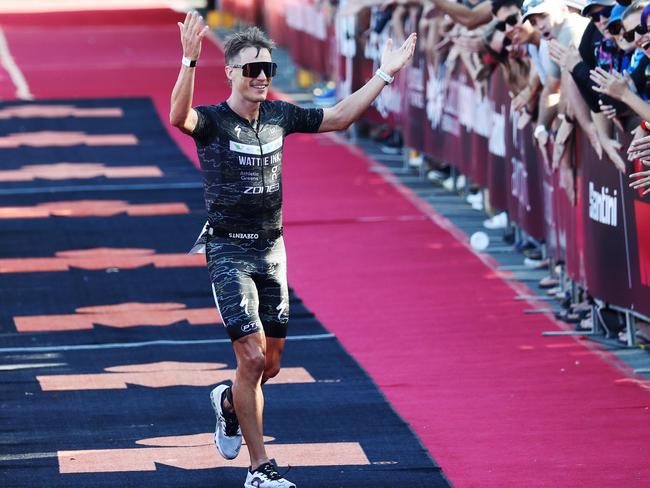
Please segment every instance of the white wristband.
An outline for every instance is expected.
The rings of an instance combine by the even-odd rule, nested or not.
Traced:
[[[185,56],[183,56],[182,59],[182,64],[188,67],[195,67],[196,65],[196,60],[193,60]]]
[[[382,70],[381,69],[377,69],[376,74],[378,76],[384,81],[388,84],[390,84],[394,81],[394,77],[391,76]]]

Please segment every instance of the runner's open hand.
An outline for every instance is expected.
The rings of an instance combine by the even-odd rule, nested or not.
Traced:
[[[382,55],[380,69],[393,77],[398,72],[412,59],[415,49],[417,34],[412,33],[398,49],[393,49],[393,43],[392,39],[388,39]]]
[[[201,49],[201,44],[202,40],[209,30],[209,27],[204,25],[202,18],[197,11],[192,11],[187,14],[183,23],[178,22],[177,24],[179,27],[181,35],[181,41],[183,49],[183,55],[188,58],[195,60],[199,58]]]

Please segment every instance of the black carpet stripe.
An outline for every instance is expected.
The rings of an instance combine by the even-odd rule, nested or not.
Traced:
[[[221,363],[220,369],[234,369],[234,357],[230,343],[194,343],[183,346],[154,345],[122,349],[119,344],[158,340],[191,341],[227,339],[222,326],[214,324],[191,325],[182,320],[162,327],[144,323],[122,329],[97,322],[92,329],[57,332],[17,333],[14,317],[69,315],[79,308],[127,303],[180,303],[188,309],[214,308],[206,267],[158,268],[150,264],[132,269],[78,269],[56,272],[0,273],[0,348],[117,344],[109,349],[38,352],[0,352],[1,388],[0,487],[46,486],[51,487],[139,487],[241,487],[245,475],[242,467],[181,468],[160,460],[154,470],[60,474],[57,452],[127,449],[157,449],[135,442],[145,439],[206,434],[214,429],[214,416],[207,396],[214,384],[151,386],[127,383],[126,388],[43,391],[37,378],[67,375],[114,375],[106,369],[169,362],[188,364]],[[390,487],[399,486],[435,488],[449,486],[441,471],[355,360],[348,355],[335,338],[318,336],[328,332],[292,292],[290,336],[314,336],[314,340],[287,342],[283,368],[304,368],[315,381],[289,384],[278,381],[266,385],[265,434],[276,439],[269,444],[295,445],[294,452],[312,443],[322,444],[329,453],[336,456],[336,443],[359,443],[370,464],[352,465],[343,457],[327,466],[294,466],[287,477],[302,487]],[[36,188],[37,194],[9,195],[0,191],[0,206],[28,206],[54,201],[100,199],[145,203],[184,202],[190,210],[190,214],[136,217],[120,214],[110,217],[6,219],[0,220],[0,259],[51,258],[63,251],[101,248],[151,248],[158,254],[186,253],[202,224],[205,215],[199,189],[47,192],[47,188],[116,184],[115,179],[95,178],[91,180],[35,181],[0,183],[0,190]],[[164,170],[163,178],[128,178],[118,183],[145,184],[154,181],[171,185],[200,182],[200,176],[166,134],[149,99],[67,101],[78,107],[122,107],[126,117],[119,119],[15,119],[0,121],[0,136],[22,131],[67,130],[98,134],[135,133],[141,143],[136,147],[71,147],[0,149],[4,170],[63,161],[94,162],[113,167],[154,164]],[[179,458],[187,455],[187,446],[177,446]],[[210,458],[218,459],[214,447],[206,445]]]

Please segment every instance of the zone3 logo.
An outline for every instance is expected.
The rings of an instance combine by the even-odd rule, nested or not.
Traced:
[[[278,191],[280,187],[278,182],[274,184],[263,186],[250,186],[245,188],[244,194],[261,194],[265,192],[270,193]]]

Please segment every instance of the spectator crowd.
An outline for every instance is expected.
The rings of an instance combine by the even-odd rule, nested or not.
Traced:
[[[360,85],[351,81],[350,59],[362,52],[365,58],[379,58],[384,40],[389,37],[399,46],[411,32],[418,32],[418,50],[429,79],[443,79],[445,85],[459,66],[469,75],[472,84],[488,98],[488,85],[497,73],[506,84],[509,97],[509,117],[520,131],[526,130],[536,151],[535,158],[539,158],[572,206],[579,206],[578,165],[588,163],[576,155],[577,137],[590,146],[595,158],[611,167],[638,200],[647,200],[650,189],[650,0],[394,0],[306,0],[285,2],[269,2],[271,11],[287,4],[287,23],[297,29],[319,18],[328,26],[316,37],[340,58],[345,57],[349,63],[324,63],[324,77],[331,82],[317,91],[316,102],[334,103],[333,85],[342,97]],[[586,329],[592,328],[597,314],[606,331],[631,343],[630,330],[622,313],[613,312],[608,319],[608,297],[591,296],[589,286],[574,275],[570,297],[562,269],[563,254],[549,252],[539,245],[545,236],[530,239],[523,233],[518,235],[515,244],[526,253],[526,263],[533,267],[548,267],[550,275],[538,284],[565,302],[560,318]],[[408,116],[390,119],[391,99],[387,97],[376,106],[383,119],[370,121],[370,134],[383,143],[386,152],[402,151],[403,137],[409,123]],[[509,227],[512,222],[498,205],[490,205],[490,197],[484,188],[456,178],[452,186],[471,189],[468,199],[474,208],[483,209],[484,203],[494,215],[484,223],[487,228]],[[410,150],[410,162],[434,179],[445,173],[447,162],[438,160],[420,148]],[[642,296],[648,298],[650,256],[639,225],[639,213],[637,223],[638,266],[641,270]],[[636,339],[650,342],[650,331],[640,320]],[[599,199],[590,189],[586,199]],[[304,46],[293,45],[292,50],[304,51]],[[372,76],[373,70],[367,70],[361,78]],[[273,16],[258,15],[268,22]],[[582,241],[587,241],[592,236],[584,235]]]

